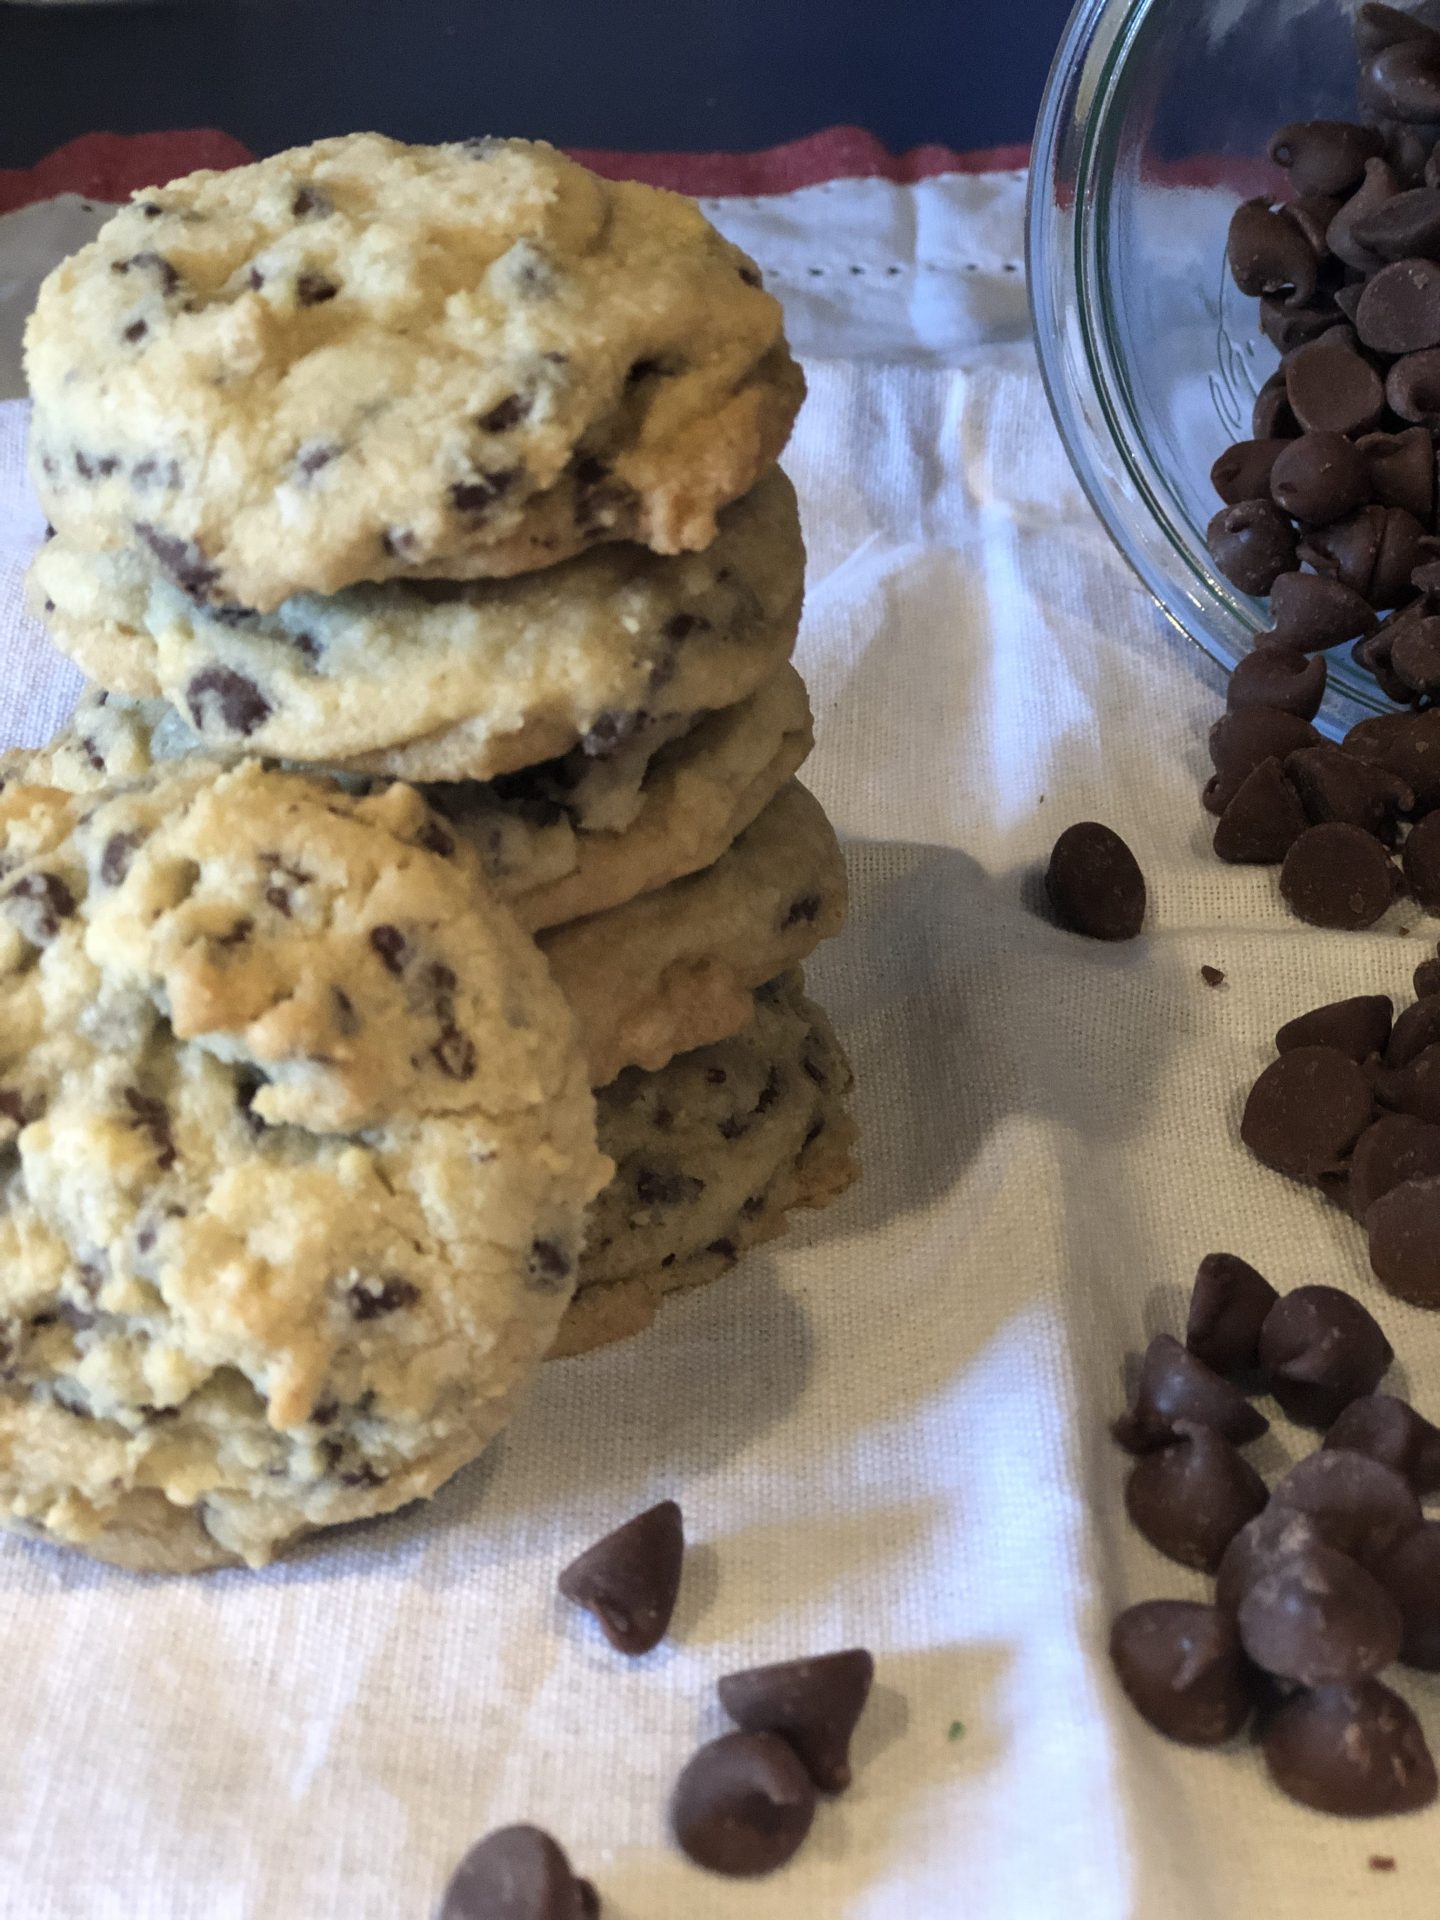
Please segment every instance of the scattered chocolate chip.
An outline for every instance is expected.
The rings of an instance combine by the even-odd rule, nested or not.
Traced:
[[[1354,1217],[1364,1222],[1373,1203],[1403,1181],[1440,1174],[1440,1126],[1406,1114],[1383,1114],[1360,1136],[1349,1164],[1349,1200]]]
[[[1310,1179],[1339,1168],[1373,1116],[1373,1100],[1369,1078],[1353,1059],[1333,1047],[1300,1046],[1283,1053],[1262,1072],[1248,1096],[1240,1127],[1242,1141],[1264,1164],[1298,1179]]]
[[[1418,713],[1381,715],[1360,722],[1348,732],[1344,744],[1347,750],[1394,773],[1412,792],[1415,808],[1423,814],[1440,804],[1440,707]]]
[[[1126,1449],[1140,1454],[1171,1442],[1185,1423],[1207,1427],[1240,1446],[1267,1432],[1269,1423],[1235,1386],[1170,1335],[1155,1335],[1145,1353],[1132,1406],[1113,1425],[1114,1436]]]
[[[637,1201],[644,1207],[668,1207],[686,1204],[698,1197],[704,1190],[704,1181],[696,1176],[687,1175],[675,1170],[662,1170],[644,1165],[634,1175],[634,1188]]]
[[[1440,1125],[1440,1045],[1428,1045],[1404,1066],[1384,1069],[1375,1078],[1375,1094],[1382,1106]]]
[[[1360,828],[1363,832],[1388,841],[1394,838],[1396,815],[1412,796],[1395,776],[1328,743],[1293,754],[1285,761],[1285,774],[1298,795],[1308,823],[1317,825],[1336,822]]]
[[[294,217],[301,218],[311,215],[327,215],[334,210],[332,201],[319,187],[306,183],[298,188],[291,202],[291,212]]]
[[[1271,1503],[1236,1534],[1224,1553],[1218,1570],[1215,1603],[1231,1619],[1237,1614],[1246,1594],[1261,1576],[1268,1573],[1286,1559],[1328,1544],[1307,1514]]]
[[[1259,1360],[1285,1413],[1299,1424],[1324,1430],[1352,1400],[1373,1392],[1394,1358],[1393,1349],[1375,1319],[1361,1303],[1340,1289],[1323,1285],[1305,1285],[1283,1296],[1267,1317],[1260,1334]]]
[[[1242,1652],[1233,1622],[1214,1607],[1177,1600],[1157,1600],[1133,1606],[1117,1617],[1111,1633],[1110,1658],[1127,1697],[1148,1724],[1167,1737],[1191,1746],[1215,1746],[1237,1735],[1249,1720],[1251,1707]]]
[[[1401,1659],[1406,1665],[1429,1671],[1440,1671],[1440,1521],[1427,1520],[1397,1543],[1374,1566],[1375,1577],[1397,1607],[1402,1621]]]
[[[1384,264],[1383,259],[1359,239],[1359,232],[1364,223],[1401,191],[1401,184],[1388,160],[1379,154],[1366,161],[1362,180],[1332,219],[1326,236],[1329,251],[1356,273],[1374,272]]]
[[[527,1274],[536,1285],[548,1290],[554,1290],[570,1277],[574,1264],[571,1258],[559,1244],[552,1240],[537,1238],[532,1241],[527,1266]]]
[[[772,1872],[792,1858],[809,1832],[816,1806],[816,1789],[794,1749],[776,1734],[743,1732],[728,1734],[698,1750],[681,1774],[671,1800],[670,1817],[675,1836],[683,1851],[700,1866],[733,1877],[754,1877]]]
[[[1294,437],[1302,430],[1289,404],[1284,368],[1279,368],[1261,385],[1252,409],[1252,434],[1256,439]]]
[[[557,1582],[560,1593],[594,1615],[612,1646],[626,1655],[639,1655],[653,1650],[668,1629],[679,1589],[684,1547],[682,1514],[677,1502],[665,1500],[623,1524],[587,1549],[562,1571]]]
[[[1368,466],[1372,496],[1379,504],[1405,508],[1423,525],[1432,522],[1436,499],[1436,463],[1433,443],[1426,428],[1412,427],[1400,433],[1382,432],[1364,436],[1356,443]]]
[[[1407,1403],[1391,1395],[1375,1393],[1350,1402],[1327,1432],[1323,1445],[1326,1450],[1336,1449],[1369,1457],[1401,1476],[1418,1497],[1440,1492],[1440,1431]]]
[[[1307,658],[1304,652],[1266,645],[1241,659],[1230,674],[1226,701],[1230,711],[1257,708],[1280,711],[1306,721],[1313,720],[1323,700],[1327,679],[1327,663],[1320,657]]]
[[[1440,1307],[1440,1176],[1405,1179],[1375,1200],[1365,1217],[1371,1266],[1382,1285],[1397,1297],[1426,1308]]]
[[[1190,1301],[1185,1342],[1190,1352],[1216,1373],[1224,1376],[1253,1373],[1258,1364],[1258,1345],[1261,1326],[1280,1296],[1255,1268],[1234,1254],[1208,1253],[1199,1263]]]
[[[133,271],[144,271],[152,274],[158,279],[162,294],[169,295],[177,291],[181,283],[180,275],[170,261],[156,251],[144,250],[125,260],[114,261],[111,265],[112,273],[123,276]]]
[[[1326,1544],[1368,1568],[1422,1523],[1421,1509],[1416,1494],[1399,1471],[1363,1452],[1330,1445],[1328,1439],[1324,1448],[1305,1457],[1282,1478],[1271,1495],[1271,1506],[1304,1513]]]
[[[1045,876],[1046,893],[1060,926],[1090,938],[1113,941],[1135,938],[1141,930],[1146,907],[1146,887],[1143,874],[1127,844],[1111,829],[1098,822],[1078,822],[1065,830],[1054,845]]]
[[[1432,259],[1402,258],[1384,267],[1369,280],[1358,305],[1355,325],[1361,341],[1373,350],[1388,355],[1404,355],[1440,345],[1440,268]],[[1407,197],[1401,194],[1376,213],[1356,233],[1373,247],[1367,229],[1388,218]]]
[[[1428,35],[1395,41],[1370,56],[1361,69],[1361,86],[1366,102],[1393,120],[1430,126],[1440,120],[1440,46]]]
[[[346,1297],[352,1317],[362,1322],[385,1316],[412,1307],[420,1298],[420,1289],[413,1283],[393,1274],[374,1278],[366,1277],[346,1287]]]
[[[1384,1053],[1392,1031],[1393,1003],[1387,995],[1360,995],[1318,1007],[1287,1022],[1276,1032],[1274,1044],[1281,1055],[1301,1047],[1322,1047],[1337,1050],[1358,1063]]]
[[[469,481],[452,484],[449,489],[449,498],[453,507],[462,513],[473,514],[484,513],[509,490],[520,476],[522,469],[515,467],[476,475]]]
[[[767,1665],[726,1675],[716,1683],[720,1704],[743,1732],[778,1734],[790,1742],[819,1790],[836,1794],[851,1785],[850,1740],[870,1692],[874,1669],[873,1657],[861,1648]]]
[[[326,275],[316,271],[304,271],[298,275],[295,284],[295,292],[299,306],[308,307],[327,302],[335,298],[339,291],[338,285]]]
[[[1278,576],[1296,567],[1296,545],[1294,531],[1289,521],[1269,499],[1257,499],[1222,508],[1212,519],[1207,529],[1207,545],[1218,569],[1243,592],[1254,595],[1267,594]]]
[[[453,1874],[441,1901],[438,1920],[592,1920],[599,1910],[592,1887],[577,1879],[563,1850],[548,1834],[531,1825],[515,1825],[493,1832],[470,1849]]]
[[[1345,1554],[1323,1545],[1279,1559],[1253,1581],[1238,1608],[1237,1625],[1244,1652],[1264,1672],[1308,1686],[1348,1685],[1373,1677],[1397,1659],[1402,1636],[1400,1611],[1372,1575]]]
[[[1221,815],[1212,840],[1216,856],[1230,863],[1279,865],[1291,846],[1310,823],[1300,799],[1278,760],[1271,758],[1260,763],[1243,778]]]
[[[382,924],[370,930],[369,943],[389,972],[397,976],[403,973],[409,954],[407,942],[397,927],[387,924]]]
[[[1416,823],[1407,837],[1401,855],[1402,870],[1411,891],[1427,912],[1440,915],[1440,812],[1432,812]]]
[[[1141,1534],[1162,1553],[1184,1565],[1214,1572],[1231,1540],[1266,1504],[1267,1494],[1263,1479],[1229,1443],[1207,1428],[1181,1422],[1175,1442],[1138,1459],[1124,1490],[1127,1512]]]
[[[1407,1066],[1429,1047],[1440,1040],[1440,996],[1422,996],[1404,1010],[1394,1025],[1384,1051],[1384,1060],[1387,1067]]]
[[[178,1156],[171,1131],[169,1111],[162,1099],[146,1094],[131,1085],[123,1089],[123,1099],[133,1118],[129,1124],[133,1129],[147,1134],[154,1148],[157,1167],[166,1172],[175,1164]]]
[[[1403,419],[1426,426],[1440,425],[1440,351],[1429,349],[1408,355],[1394,363],[1386,376],[1385,392],[1390,408]]]
[[[1267,1723],[1261,1744],[1273,1780],[1290,1798],[1319,1811],[1354,1817],[1375,1817],[1418,1810],[1435,1800],[1437,1787],[1435,1768],[1419,1724],[1403,1699],[1373,1679],[1353,1689],[1334,1688],[1300,1694],[1282,1704]]]
[[[1312,925],[1341,930],[1355,930],[1373,925],[1392,903],[1396,874],[1382,844],[1364,830],[1349,823],[1329,822],[1312,826],[1297,838],[1284,858],[1280,879],[1281,893],[1296,916]]]
[[[1210,728],[1209,752],[1218,777],[1218,785],[1207,801],[1211,811],[1223,814],[1246,777],[1267,760],[1283,761],[1291,753],[1319,743],[1320,736],[1307,722],[1283,711],[1256,707],[1228,712]]]
[[[442,1072],[450,1079],[463,1082],[473,1077],[478,1059],[477,1050],[472,1039],[452,1023],[446,1023],[430,1049],[431,1055]]]
[[[819,914],[822,904],[821,896],[817,893],[808,893],[795,899],[786,910],[781,920],[780,925],[782,932],[795,925],[813,923]]]

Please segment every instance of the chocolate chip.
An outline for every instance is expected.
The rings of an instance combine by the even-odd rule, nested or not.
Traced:
[[[1216,989],[1224,983],[1226,977],[1223,970],[1208,964],[1202,964],[1199,970],[1200,976],[1206,985]]]
[[[1377,554],[1367,592],[1371,605],[1380,610],[1397,607],[1411,598],[1413,574],[1422,561],[1427,547],[1426,530],[1415,517],[1402,508],[1373,507],[1365,510],[1371,516],[1379,515],[1380,536]]]
[[[1377,624],[1374,610],[1363,596],[1341,580],[1324,575],[1289,572],[1278,575],[1271,588],[1271,612],[1274,623],[1274,635],[1264,636],[1261,644],[1267,649],[1276,645],[1304,653],[1315,653],[1371,633]]]
[[[1419,713],[1382,715],[1358,723],[1345,737],[1345,749],[1392,771],[1411,790],[1416,810],[1427,813],[1440,803],[1440,708]]]
[[[296,192],[291,203],[292,216],[301,218],[311,215],[327,215],[334,211],[333,204],[327,195],[319,188],[311,184],[303,184]]]
[[[1368,1076],[1355,1061],[1333,1047],[1299,1046],[1284,1053],[1261,1073],[1250,1091],[1241,1120],[1241,1139],[1264,1164],[1293,1178],[1310,1180],[1339,1168],[1373,1116],[1373,1100]]]
[[[1440,1431],[1407,1403],[1393,1396],[1379,1393],[1356,1398],[1343,1410],[1326,1435],[1323,1446],[1365,1456],[1398,1473],[1416,1495],[1423,1497],[1440,1491]]]
[[[1292,442],[1282,437],[1238,442],[1221,454],[1212,466],[1211,481],[1216,492],[1227,505],[1238,505],[1242,502],[1267,496],[1270,491],[1271,474],[1281,452]]]
[[[1430,1046],[1440,1040],[1440,996],[1424,996],[1404,1010],[1394,1025],[1384,1051],[1385,1066],[1392,1067],[1408,1065]]]
[[[304,271],[297,276],[295,287],[297,301],[303,308],[327,302],[336,297],[339,291],[338,285],[326,275],[317,271]]]
[[[1440,351],[1429,349],[1408,355],[1392,364],[1386,377],[1386,398],[1392,410],[1403,419],[1430,427],[1440,424]]]
[[[1306,1456],[1281,1479],[1271,1495],[1271,1506],[1304,1513],[1326,1545],[1369,1568],[1420,1525],[1423,1516],[1416,1494],[1399,1471],[1361,1451],[1332,1446],[1328,1441],[1323,1449]]]
[[[109,836],[102,851],[99,867],[100,878],[106,885],[119,886],[128,873],[133,855],[146,836],[139,829],[127,832],[118,832]]]
[[[1168,1334],[1159,1334],[1151,1342],[1145,1353],[1132,1406],[1114,1424],[1113,1433],[1122,1446],[1135,1453],[1148,1452],[1173,1440],[1183,1423],[1206,1426],[1239,1446],[1255,1439],[1268,1430],[1268,1420],[1226,1379]]]
[[[399,1276],[387,1275],[376,1278],[365,1277],[347,1287],[346,1296],[352,1317],[361,1323],[412,1307],[420,1297],[420,1290],[415,1284]]]
[[[446,1022],[429,1051],[440,1069],[448,1078],[458,1081],[465,1081],[473,1077],[479,1057],[473,1040],[454,1024]]]
[[[594,1890],[575,1877],[564,1851],[548,1834],[531,1825],[515,1825],[493,1832],[470,1849],[453,1874],[441,1901],[438,1920],[585,1920],[599,1910],[589,1902]]]
[[[1280,876],[1281,893],[1296,916],[1312,925],[1343,930],[1354,930],[1373,925],[1389,907],[1395,891],[1395,872],[1383,847],[1376,839],[1356,826],[1341,822],[1312,826],[1296,840],[1285,857]]]
[[[639,1169],[633,1178],[637,1201],[644,1207],[665,1207],[685,1204],[697,1198],[704,1190],[705,1183],[702,1179],[671,1170],[662,1171],[648,1166]]]
[[[1358,241],[1383,260],[1398,262],[1408,259],[1440,260],[1440,193],[1430,187],[1420,187],[1401,192],[1355,223],[1354,231]]]
[[[1403,1699],[1373,1679],[1356,1688],[1304,1692],[1285,1702],[1268,1721],[1263,1738],[1264,1757],[1274,1781],[1291,1799],[1319,1811],[1355,1817],[1375,1817],[1418,1810],[1436,1799],[1436,1771],[1419,1724]]]
[[[668,1629],[679,1589],[684,1547],[682,1512],[674,1500],[665,1500],[623,1524],[583,1552],[560,1573],[557,1584],[561,1594],[593,1614],[613,1648],[628,1655],[639,1655],[654,1649]]]
[[[510,430],[528,416],[533,406],[533,397],[516,392],[512,392],[494,405],[485,413],[479,417],[477,424],[487,433],[500,433]]]
[[[1232,217],[1227,238],[1227,258],[1237,289],[1251,297],[1284,292],[1298,305],[1308,300],[1318,285],[1318,263],[1315,252],[1297,226],[1272,209],[1264,198],[1242,202]]]
[[[1382,258],[1360,240],[1359,231],[1365,222],[1401,191],[1401,183],[1387,159],[1377,154],[1366,161],[1362,180],[1331,221],[1326,237],[1329,251],[1355,272],[1369,273],[1377,270],[1385,263]]]
[[[409,953],[407,943],[397,927],[387,924],[382,924],[370,930],[369,942],[389,972],[397,976],[403,973]]]
[[[1440,1174],[1440,1126],[1407,1114],[1384,1114],[1365,1130],[1356,1146],[1349,1166],[1349,1200],[1354,1216],[1363,1222],[1376,1201],[1404,1181]]]
[[[1294,531],[1289,521],[1269,499],[1256,499],[1223,508],[1208,524],[1207,545],[1218,569],[1243,592],[1254,595],[1267,594],[1278,576],[1296,566],[1296,547]]]
[[[1282,761],[1291,753],[1318,743],[1320,736],[1308,723],[1283,711],[1256,707],[1227,712],[1210,730],[1209,751],[1220,782],[1207,804],[1222,814],[1246,777],[1264,762],[1271,759]]]
[[[778,1734],[790,1743],[818,1788],[833,1794],[851,1785],[850,1741],[869,1694],[874,1672],[873,1657],[863,1648],[773,1664],[725,1675],[716,1684],[721,1705],[743,1732]]]
[[[1387,995],[1360,995],[1320,1006],[1287,1022],[1275,1034],[1276,1051],[1283,1054],[1301,1047],[1322,1047],[1338,1050],[1359,1063],[1384,1053],[1391,1035],[1393,1004]]]
[[[73,915],[76,908],[75,898],[68,884],[57,874],[41,871],[26,874],[11,885],[0,899],[6,914],[30,943],[39,946],[47,944],[56,937],[61,922]]]
[[[1357,308],[1355,325],[1361,341],[1373,350],[1389,355],[1409,354],[1440,345],[1440,268],[1432,259],[1402,258],[1384,267],[1369,280]],[[1356,231],[1370,245],[1366,228],[1385,219],[1409,197],[1401,194]]]
[[[1428,1520],[1400,1541],[1374,1566],[1375,1577],[1399,1610],[1402,1622],[1401,1660],[1407,1665],[1429,1671],[1440,1671],[1440,1522]]]
[[[1243,779],[1220,818],[1213,837],[1214,853],[1224,861],[1240,864],[1279,864],[1295,840],[1310,825],[1304,808],[1279,761],[1272,758],[1262,762]]]
[[[1406,840],[1401,855],[1402,869],[1411,891],[1423,907],[1432,914],[1440,914],[1440,813],[1432,812],[1415,824]]]
[[[1273,437],[1292,438],[1302,430],[1290,407],[1284,370],[1280,367],[1264,382],[1258,392],[1252,410],[1251,425],[1253,434],[1258,440]]]
[[[1429,126],[1440,120],[1440,44],[1429,35],[1395,42],[1370,56],[1362,68],[1361,85],[1367,101],[1390,119]]]
[[[218,724],[222,730],[249,736],[271,716],[272,706],[252,680],[228,668],[213,664],[193,676],[186,689],[186,699],[191,721],[201,733]]]
[[[1436,477],[1435,449],[1427,429],[1413,426],[1400,433],[1379,433],[1363,436],[1356,444],[1368,467],[1372,497],[1380,504],[1404,508],[1423,524],[1430,524],[1435,509]]]
[[[210,564],[198,544],[167,533],[149,523],[136,522],[135,532],[167,574],[194,600],[203,600],[220,579],[219,571]]]
[[[339,444],[332,441],[312,441],[302,446],[297,452],[294,459],[295,470],[303,478],[309,479],[336,459],[342,450]]]
[[[1289,172],[1292,189],[1299,194],[1346,195],[1363,180],[1366,161],[1383,151],[1383,138],[1377,130],[1347,122],[1321,121],[1290,123],[1278,130],[1269,143],[1269,157]]]
[[[1323,1545],[1279,1559],[1252,1583],[1238,1607],[1237,1625],[1244,1652],[1267,1673],[1308,1686],[1348,1685],[1373,1677],[1397,1659],[1402,1635],[1400,1611],[1372,1575],[1345,1554]]]
[[[522,469],[515,467],[476,475],[469,481],[452,484],[449,489],[449,501],[458,511],[469,514],[484,513],[509,490],[520,476]]]
[[[1406,40],[1425,40],[1433,37],[1435,30],[1413,14],[1376,0],[1366,0],[1357,13],[1354,30],[1357,52],[1362,56],[1369,55]]]
[[[798,897],[790,903],[780,922],[781,932],[795,925],[814,923],[821,909],[822,899],[818,893],[808,893]]]
[[[1413,977],[1414,991],[1422,997],[1429,997],[1440,993],[1440,957],[1421,962],[1416,968]]]
[[[1147,1723],[1166,1737],[1191,1746],[1215,1746],[1237,1735],[1249,1719],[1251,1708],[1243,1656],[1233,1622],[1215,1608],[1185,1601],[1161,1600],[1134,1605],[1116,1618],[1110,1638],[1110,1658],[1126,1695]]]
[[[1300,348],[1288,357],[1284,370],[1285,393],[1294,417],[1302,429],[1355,435],[1375,428],[1383,417],[1387,392],[1379,375],[1369,363],[1349,347],[1321,340]]]
[[[1328,1544],[1312,1520],[1304,1512],[1271,1503],[1237,1533],[1224,1553],[1218,1570],[1215,1597],[1216,1607],[1233,1619],[1249,1591],[1262,1576],[1271,1572],[1285,1560]]]
[[[1138,1459],[1124,1490],[1127,1512],[1142,1535],[1162,1553],[1184,1565],[1214,1572],[1234,1535],[1265,1506],[1268,1493],[1259,1475],[1227,1441],[1206,1427],[1181,1422],[1175,1442]]]
[[[1214,1253],[1204,1256],[1197,1270],[1187,1318],[1186,1347],[1218,1375],[1249,1374],[1257,1367],[1260,1327],[1280,1296],[1255,1268],[1234,1254]]]
[[[1440,1175],[1403,1180],[1373,1202],[1366,1217],[1371,1267],[1383,1286],[1397,1297],[1423,1307],[1440,1307]]]
[[[127,259],[112,262],[111,271],[117,275],[126,275],[132,271],[141,271],[153,274],[158,280],[163,295],[173,294],[181,284],[180,275],[170,261],[154,250],[143,250]]]
[[[145,1094],[136,1087],[128,1086],[123,1089],[124,1102],[134,1117],[130,1123],[132,1128],[147,1135],[154,1149],[157,1167],[163,1172],[173,1167],[178,1157],[171,1132],[169,1111],[162,1099]]]
[[[1275,1395],[1288,1416],[1299,1424],[1321,1429],[1329,1426],[1352,1400],[1373,1392],[1394,1358],[1393,1351],[1381,1328],[1363,1305],[1341,1289],[1323,1285],[1305,1285],[1283,1296],[1267,1317],[1259,1340],[1259,1357]]]
[[[793,1748],[775,1733],[735,1732],[703,1746],[686,1765],[676,1785],[670,1807],[671,1826],[681,1849],[700,1866],[731,1877],[753,1877],[773,1872],[792,1858],[808,1834],[816,1806],[815,1787]]]
[[[1290,755],[1285,762],[1285,775],[1298,795],[1308,823],[1342,822],[1389,842],[1394,839],[1396,814],[1414,798],[1395,776],[1328,743]]]
[[[1129,847],[1112,829],[1098,822],[1079,822],[1066,829],[1054,845],[1045,876],[1046,892],[1059,924],[1070,931],[1100,940],[1132,939],[1141,931],[1146,907],[1145,879]]]
[[[1307,432],[1297,439],[1283,443],[1272,467],[1269,491],[1274,502],[1284,513],[1309,524],[1324,525],[1346,515],[1370,500],[1370,478],[1368,464],[1350,440],[1334,432]]]
[[[1440,1125],[1440,1045],[1429,1045],[1402,1067],[1386,1068],[1375,1077],[1375,1094],[1382,1106]]]
[[[527,1265],[527,1276],[538,1286],[546,1290],[554,1290],[571,1276],[574,1263],[565,1250],[556,1241],[539,1238],[532,1240]]]

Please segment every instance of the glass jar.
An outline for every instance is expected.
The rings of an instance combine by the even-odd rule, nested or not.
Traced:
[[[1254,396],[1279,359],[1259,328],[1258,302],[1238,295],[1225,268],[1226,231],[1236,203],[1260,193],[1282,194],[1285,175],[1265,158],[1274,129],[1291,120],[1356,117],[1353,31],[1356,0],[1080,0],[1064,34],[1047,89],[1032,157],[1027,266],[1041,368],[1061,435],[1086,493],[1113,537],[1169,618],[1228,669],[1270,623],[1265,605],[1239,592],[1215,570],[1205,547],[1205,527],[1220,505],[1208,479],[1213,460],[1234,440],[1250,437]],[[1322,722],[1333,732],[1390,704],[1341,648],[1330,657],[1330,686]]]

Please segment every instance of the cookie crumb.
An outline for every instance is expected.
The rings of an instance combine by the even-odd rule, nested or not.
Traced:
[[[1222,969],[1209,964],[1202,964],[1199,970],[1201,979],[1211,988],[1217,988],[1225,982],[1226,976]]]

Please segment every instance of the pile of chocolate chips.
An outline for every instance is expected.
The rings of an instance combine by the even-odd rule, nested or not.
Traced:
[[[1245,592],[1270,598],[1272,625],[1231,677],[1227,715],[1211,738],[1215,773],[1204,799],[1219,819],[1214,848],[1225,860],[1282,864],[1281,891],[1299,916],[1330,928],[1372,925],[1402,884],[1430,911],[1440,911],[1440,829],[1421,837],[1412,827],[1398,872],[1390,856],[1408,823],[1425,821],[1440,799],[1440,557],[1436,448],[1440,405],[1440,31],[1390,6],[1367,3],[1357,15],[1361,105],[1377,123],[1305,122],[1280,129],[1270,155],[1289,174],[1290,198],[1279,205],[1261,197],[1238,208],[1229,231],[1228,262],[1240,291],[1260,298],[1261,327],[1282,358],[1256,400],[1252,438],[1227,449],[1211,472],[1223,506],[1209,525],[1209,547],[1218,568]],[[1338,747],[1310,728],[1326,688],[1325,651],[1344,644],[1387,696],[1409,712],[1363,721]]]
[[[1440,1309],[1440,959],[1428,959],[1415,970],[1416,1000],[1395,1018],[1389,996],[1364,995],[1321,1006],[1286,1023],[1275,1035],[1276,1056],[1251,1087],[1241,1120],[1241,1138],[1263,1164],[1319,1189],[1350,1212],[1367,1232],[1372,1270],[1385,1289],[1414,1305]]]
[[[1217,1253],[1202,1259],[1193,1288],[1185,1342],[1160,1334],[1145,1353],[1133,1403],[1113,1431],[1136,1460],[1126,1488],[1127,1513],[1143,1535],[1167,1557],[1217,1577],[1212,1604],[1164,1599],[1131,1607],[1114,1622],[1110,1654],[1122,1686],[1141,1716],[1167,1737],[1195,1746],[1219,1746],[1252,1722],[1271,1775],[1288,1797],[1325,1812],[1365,1817],[1416,1810],[1435,1800],[1438,1776],[1422,1730],[1408,1703],[1378,1677],[1394,1663],[1440,1671],[1440,1521],[1425,1519],[1420,1499],[1440,1492],[1440,1431],[1405,1402],[1377,1390],[1394,1356],[1382,1330],[1361,1303],[1337,1288],[1305,1285],[1283,1296],[1236,1255]],[[1323,1444],[1269,1489],[1240,1449],[1269,1428],[1252,1396],[1267,1390],[1293,1422],[1325,1433]]]
[[[870,1693],[874,1668],[869,1651],[857,1648],[739,1671],[717,1680],[719,1703],[738,1729],[702,1746],[679,1775],[670,1804],[670,1824],[680,1846],[694,1862],[724,1876],[753,1877],[773,1872],[794,1856],[811,1828],[819,1794],[839,1794],[851,1784],[850,1741]],[[668,1499],[634,1517],[584,1551],[557,1576],[558,1591],[591,1614],[614,1649],[632,1658],[653,1650],[669,1628],[680,1586],[684,1552],[683,1516],[677,1503]],[[520,1825],[494,1831],[472,1847],[454,1872],[441,1904],[440,1920],[597,1920],[601,1904],[593,1884],[575,1874],[560,1844],[537,1827]]]

